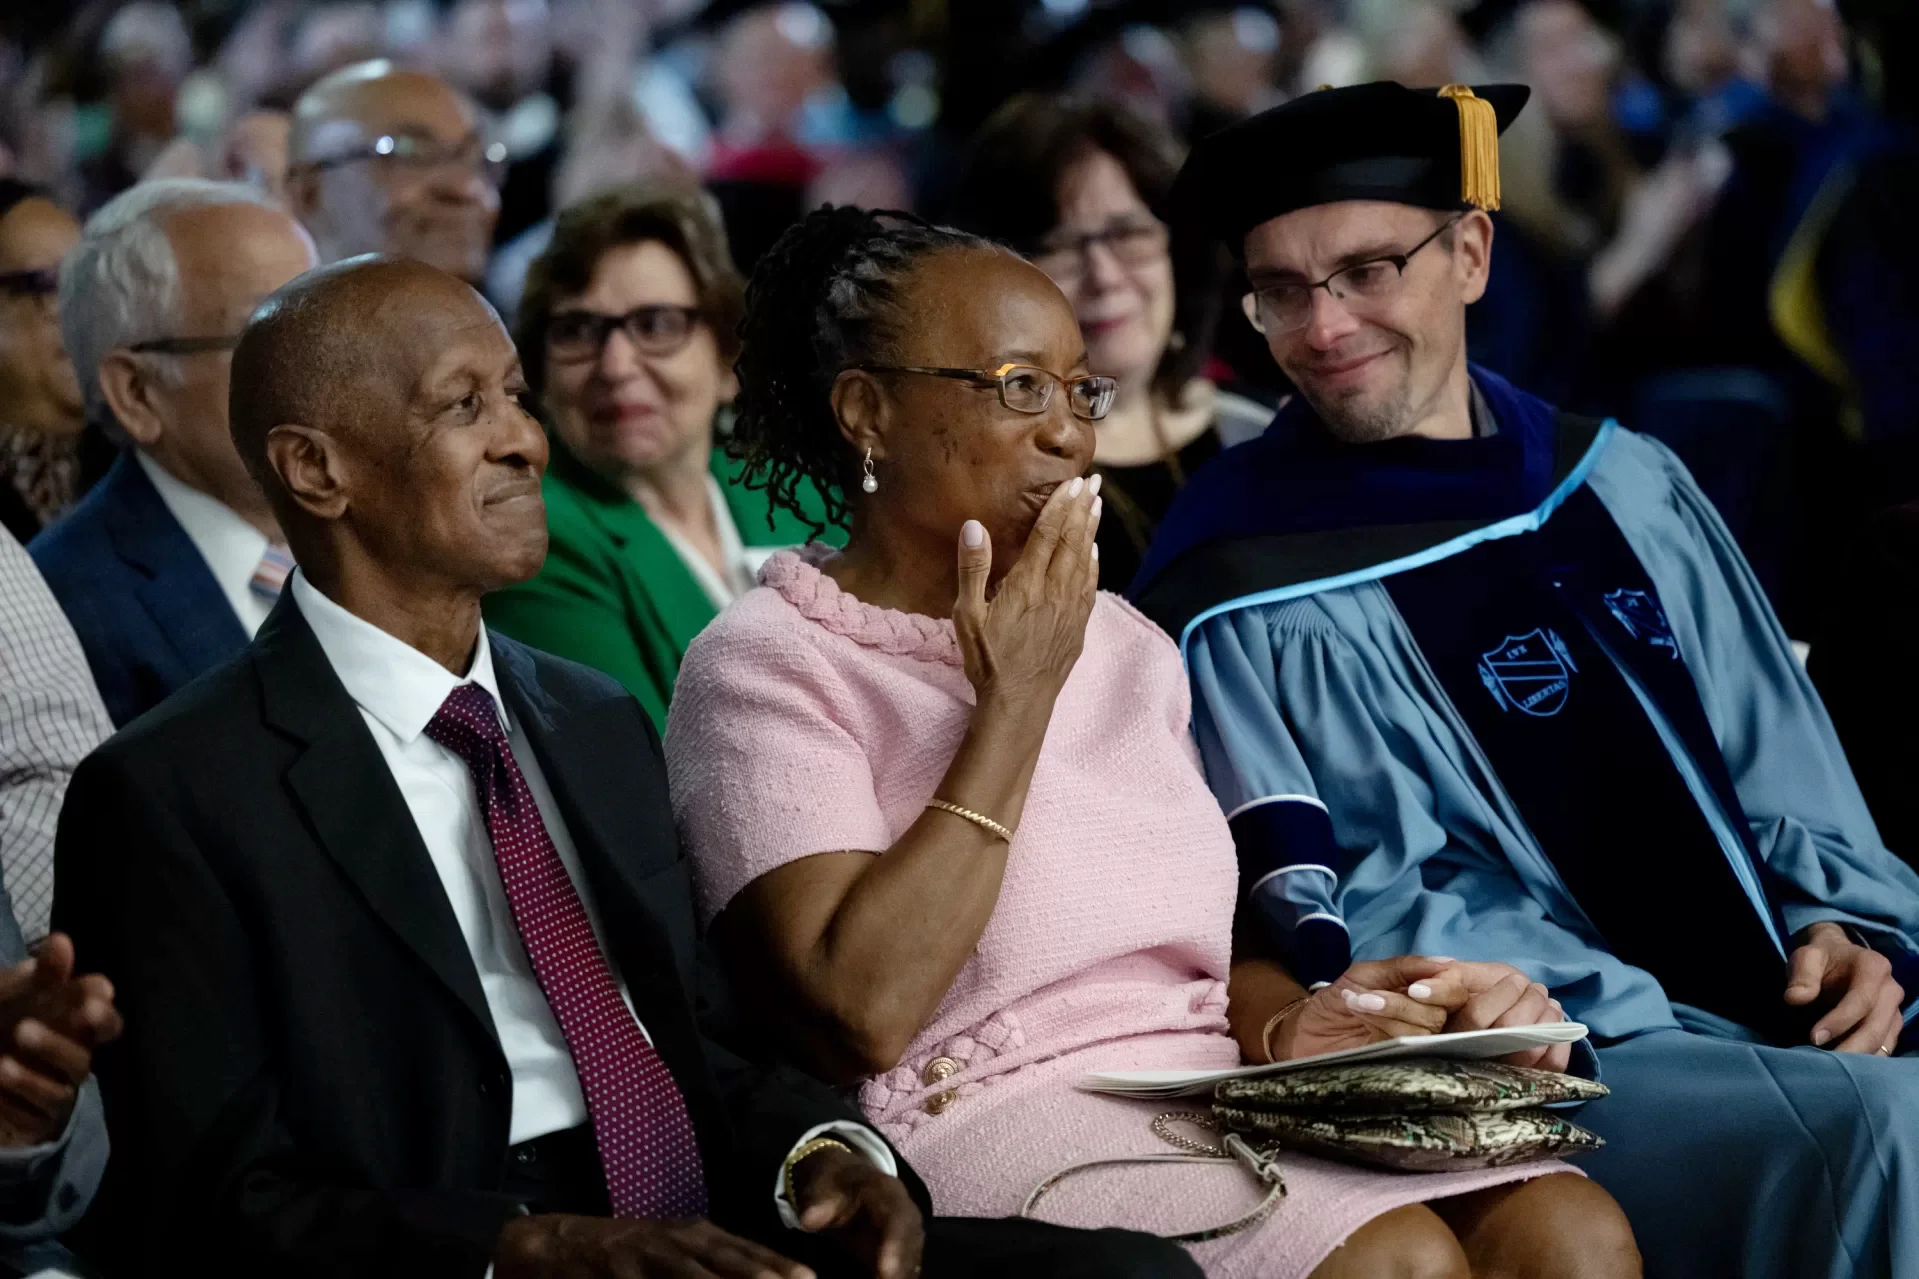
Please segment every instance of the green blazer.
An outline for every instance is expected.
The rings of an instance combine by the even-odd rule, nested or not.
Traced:
[[[671,690],[688,644],[717,615],[713,605],[664,534],[635,500],[572,456],[555,439],[543,489],[551,542],[543,568],[532,581],[488,595],[483,606],[488,623],[511,638],[600,670],[624,684],[663,731]],[[751,546],[793,546],[809,540],[810,526],[790,513],[772,508],[765,491],[749,489],[741,482],[740,465],[716,448],[711,465],[744,544]],[[824,504],[810,484],[801,486],[807,510],[824,522]],[[839,544],[845,535],[830,527],[824,539]]]

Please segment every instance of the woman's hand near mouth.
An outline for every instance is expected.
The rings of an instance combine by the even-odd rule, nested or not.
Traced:
[[[953,617],[966,672],[983,709],[996,699],[1012,699],[1028,709],[1049,711],[1079,655],[1098,584],[1097,546],[1093,539],[1100,513],[1099,476],[1058,485],[1047,498],[1017,563],[1007,572],[990,602],[986,595],[992,567],[991,538],[979,520],[965,523],[959,546],[959,590]]]

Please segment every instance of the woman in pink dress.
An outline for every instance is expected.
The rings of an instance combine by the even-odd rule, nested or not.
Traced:
[[[749,289],[736,443],[779,502],[802,476],[844,496],[852,535],[844,552],[785,553],[688,650],[665,743],[676,808],[713,938],[782,1047],[823,1076],[857,1088],[862,1109],[924,1175],[943,1214],[1011,1216],[1041,1179],[1084,1159],[1171,1152],[1151,1128],[1159,1105],[1082,1092],[1074,1084],[1095,1070],[1225,1067],[1439,1028],[1465,996],[1462,974],[1443,960],[1363,964],[1309,1000],[1272,959],[1232,952],[1238,872],[1228,827],[1204,783],[1188,733],[1187,686],[1172,641],[1114,595],[1097,592],[1098,485],[1085,479],[1111,382],[1091,375],[1070,306],[1044,274],[1001,249],[947,230],[841,207],[812,213],[764,258]],[[1263,1223],[1192,1248],[1209,1275],[1268,1279],[1388,1275],[1637,1275],[1631,1232],[1610,1196],[1562,1164],[1399,1176],[1284,1155],[1285,1198]],[[1063,1181],[1039,1212],[1064,1224],[1185,1232],[1226,1223],[1258,1204],[1263,1190],[1236,1163],[1105,1167]]]

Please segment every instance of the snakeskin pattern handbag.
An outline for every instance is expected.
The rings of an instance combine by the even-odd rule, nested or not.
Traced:
[[[1168,1112],[1151,1121],[1154,1134],[1183,1153],[1151,1153],[1088,1161],[1065,1168],[1035,1187],[1019,1215],[1034,1218],[1040,1199],[1067,1177],[1090,1168],[1122,1164],[1238,1161],[1268,1190],[1254,1210],[1229,1223],[1167,1236],[1188,1243],[1224,1237],[1256,1225],[1271,1214],[1286,1191],[1276,1154],[1282,1149],[1401,1173],[1444,1172],[1507,1165],[1576,1154],[1601,1148],[1603,1139],[1547,1110],[1548,1105],[1592,1101],[1610,1094],[1603,1085],[1562,1073],[1476,1060],[1410,1058],[1310,1068],[1262,1077],[1227,1080],[1217,1086],[1211,1113]],[[1173,1126],[1180,1123],[1217,1131],[1223,1138],[1217,1147],[1186,1136]]]
[[[1566,1074],[1488,1061],[1414,1058],[1312,1069],[1221,1083],[1215,1091],[1213,1117],[1219,1128],[1250,1140],[1336,1160],[1404,1172],[1435,1172],[1501,1166],[1582,1153],[1603,1146],[1603,1139],[1543,1108],[1556,1104],[1592,1101],[1609,1094],[1603,1085]]]

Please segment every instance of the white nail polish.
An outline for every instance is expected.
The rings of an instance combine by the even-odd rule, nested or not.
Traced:
[[[1068,487],[1068,497],[1077,497],[1081,491],[1085,482],[1082,477],[1077,477],[1071,481]]]
[[[962,539],[965,545],[970,548],[977,548],[983,544],[985,536],[983,525],[978,520],[968,520],[962,526]]]
[[[1094,562],[1098,561],[1100,557],[1100,552],[1098,544],[1094,543],[1091,548],[1091,557]]]
[[[1408,995],[1415,999],[1423,1000],[1432,996],[1432,989],[1428,983],[1420,982],[1408,986]]]
[[[1101,514],[1103,507],[1103,498],[1095,497],[1091,507],[1091,516],[1093,520],[1097,521]]]
[[[1091,493],[1096,496],[1100,491],[1103,480],[1103,475],[1096,474],[1091,477],[1090,484]]]

